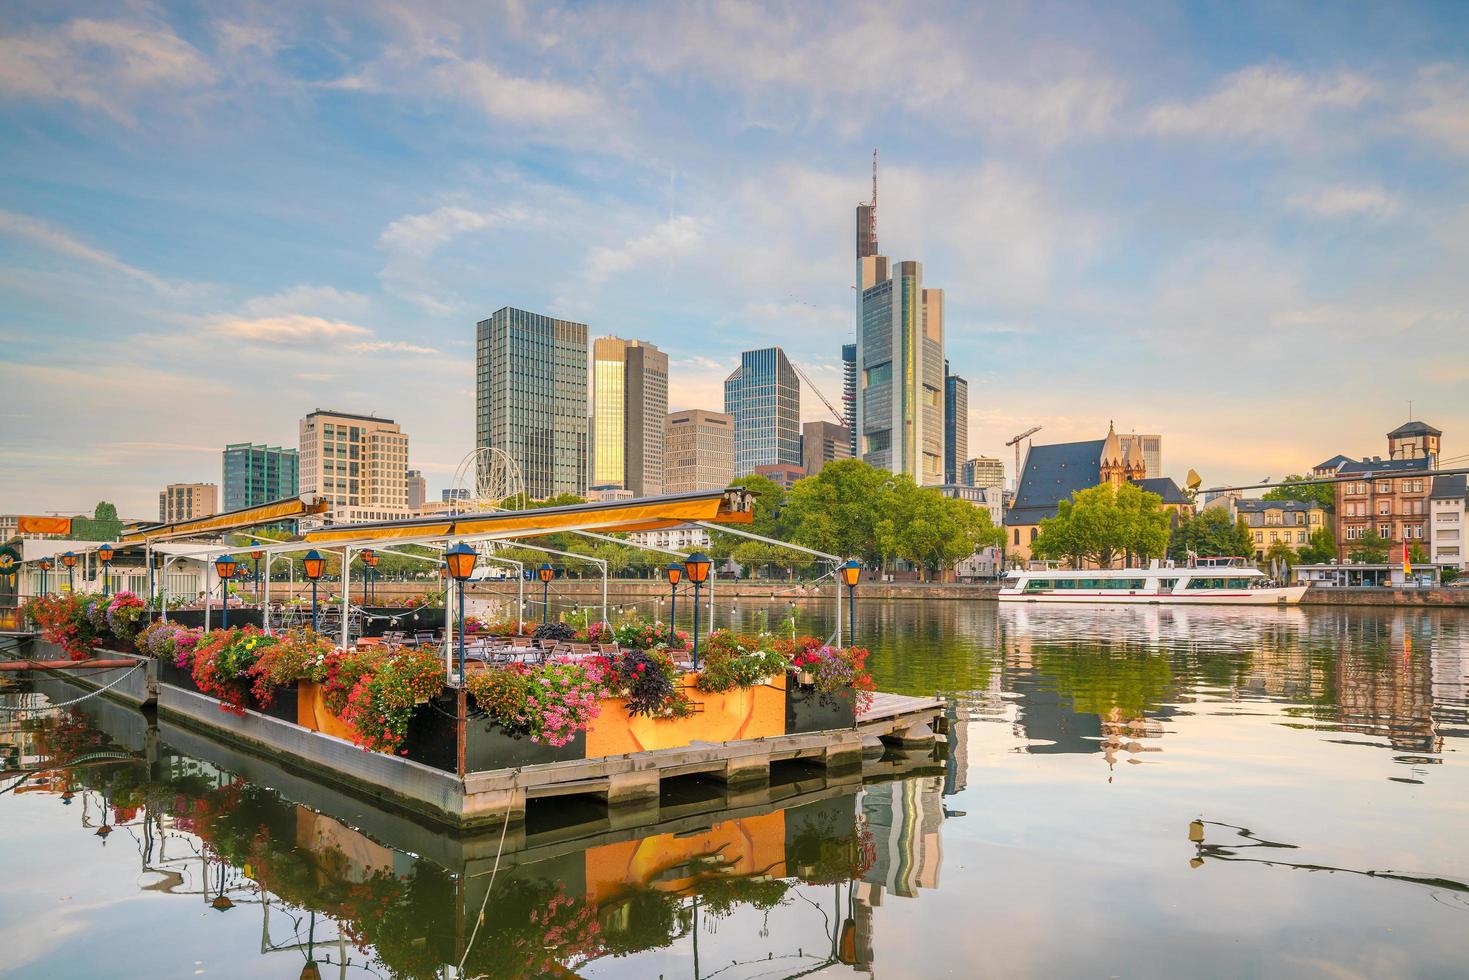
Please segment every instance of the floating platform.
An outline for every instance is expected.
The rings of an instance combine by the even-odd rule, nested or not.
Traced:
[[[822,727],[844,716],[804,705],[778,679],[757,697],[780,697],[784,708],[774,720],[768,705],[762,709],[752,688],[700,721],[681,730],[692,736],[708,732],[737,732],[754,736],[703,740],[691,736],[674,746],[668,732],[678,722],[609,718],[607,725],[559,752],[522,741],[523,757],[513,765],[466,766],[464,761],[497,757],[488,735],[473,735],[491,747],[467,751],[461,738],[455,766],[454,719],[446,710],[423,758],[439,764],[361,749],[348,740],[313,726],[308,708],[318,692],[298,690],[292,702],[269,712],[226,713],[217,700],[189,688],[156,659],[106,652],[105,657],[129,665],[76,671],[62,667],[35,670],[126,704],[155,706],[160,718],[266,756],[349,792],[459,829],[524,822],[528,803],[555,797],[581,797],[603,805],[613,826],[645,824],[657,815],[665,781],[693,776],[724,785],[724,806],[769,805],[773,771],[794,766],[821,771],[824,784],[861,783],[865,760],[880,756],[885,745],[922,751],[933,747],[947,704],[941,699],[878,693],[867,710],[854,714],[849,703],[842,727]],[[29,652],[32,660],[63,661],[60,649],[37,639]],[[601,754],[597,745],[658,746],[640,750]],[[447,758],[433,756],[434,745],[449,754]]]

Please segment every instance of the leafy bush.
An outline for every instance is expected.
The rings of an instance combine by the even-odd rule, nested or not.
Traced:
[[[731,651],[722,648],[703,661],[696,686],[699,690],[712,693],[725,691],[736,688],[748,688],[765,682],[771,677],[784,674],[791,668],[791,661],[784,655],[773,650],[756,649],[750,650],[738,645]]]
[[[40,627],[44,639],[63,648],[72,660],[82,660],[90,656],[101,634],[89,615],[92,597],[84,594],[53,594],[32,600],[26,604],[25,615]]]
[[[575,640],[576,632],[574,627],[569,624],[558,622],[548,622],[536,626],[533,634],[533,638],[561,642],[569,642]]]
[[[328,658],[333,649],[333,643],[324,636],[306,629],[296,629],[277,637],[275,643],[265,646],[260,652],[250,672],[253,679],[252,688],[256,700],[262,707],[273,703],[278,688],[303,679],[322,684],[326,679]]]
[[[395,752],[406,736],[408,727],[417,705],[443,690],[445,669],[434,648],[405,648],[393,652],[377,663],[374,670],[360,676],[349,694],[341,718],[353,728],[353,740],[367,750]]]
[[[276,640],[251,625],[242,629],[213,630],[206,634],[193,651],[191,673],[200,691],[219,700],[223,710],[242,715],[249,706],[253,682],[251,671],[264,648],[274,645]]]
[[[469,691],[486,714],[508,734],[559,747],[568,744],[577,733],[588,729],[600,710],[600,701],[605,692],[600,665],[554,660],[540,665],[512,664],[471,674],[465,679]]]
[[[105,606],[104,617],[108,628],[115,638],[131,643],[138,632],[138,625],[147,612],[145,603],[135,594],[129,591],[120,591],[112,596]]]
[[[610,695],[625,698],[628,713],[633,716],[642,715],[653,717],[686,717],[692,714],[693,706],[688,697],[677,685],[675,668],[671,657],[663,650],[625,649],[615,656],[599,658],[598,664],[602,668],[605,687]]]

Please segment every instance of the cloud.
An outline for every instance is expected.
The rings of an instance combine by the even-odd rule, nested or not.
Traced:
[[[365,312],[370,305],[369,298],[360,293],[341,290],[334,287],[302,284],[272,295],[257,297],[248,300],[241,308],[242,313],[258,317],[283,314],[308,313],[327,315]]]
[[[351,344],[345,349],[354,353],[366,353],[389,352],[421,354],[439,354],[439,350],[435,348],[394,341],[374,341]]]
[[[1456,153],[1469,155],[1469,71],[1460,66],[1446,65],[1434,65],[1422,70],[1410,95],[1413,106],[1406,114],[1405,119],[1408,124],[1425,135],[1447,146]]]
[[[1159,135],[1180,135],[1216,139],[1253,139],[1291,141],[1301,138],[1319,112],[1356,109],[1377,94],[1377,84],[1360,75],[1344,72],[1330,78],[1310,78],[1285,68],[1254,65],[1224,77],[1209,94],[1192,101],[1167,102],[1155,106],[1146,114],[1145,129]]]
[[[379,245],[392,251],[425,255],[463,234],[480,230],[527,224],[533,220],[532,212],[522,208],[475,210],[458,206],[444,206],[427,213],[407,215],[392,222],[379,237]]]
[[[130,264],[103,250],[87,244],[65,230],[35,218],[9,211],[0,210],[0,234],[23,240],[55,252],[77,258],[111,270],[142,283],[162,294],[175,294],[181,291],[181,287],[176,286],[153,274]]]
[[[203,54],[162,23],[112,21],[78,18],[52,29],[0,37],[0,97],[68,102],[103,114],[126,125],[135,125],[134,103],[163,93],[186,94],[214,83],[217,73]]]
[[[301,346],[356,337],[367,337],[373,335],[371,330],[355,324],[302,314],[285,314],[257,318],[233,317],[216,318],[215,328],[219,333],[234,339],[261,344],[291,346]]]
[[[703,238],[702,222],[689,215],[679,215],[659,224],[646,234],[631,240],[618,247],[598,247],[589,252],[583,272],[586,281],[595,284],[603,283],[620,273],[651,262],[674,259],[687,254],[698,247]]]
[[[1375,186],[1336,185],[1298,193],[1287,198],[1286,205],[1291,210],[1329,218],[1361,215],[1378,216],[1389,216],[1397,213],[1399,209],[1398,198]]]

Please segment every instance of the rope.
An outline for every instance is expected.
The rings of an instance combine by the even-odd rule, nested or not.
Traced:
[[[0,711],[13,712],[46,710],[63,708],[71,706],[103,693],[119,684],[133,671],[145,665],[142,662],[133,666],[123,669],[123,673],[115,680],[103,687],[82,696],[66,702],[54,703],[36,707],[28,706],[10,706],[0,705]]]
[[[502,832],[490,878],[475,924],[460,960],[457,972],[462,976],[467,958],[474,944],[480,927],[483,923],[485,918],[485,912],[499,866],[509,822],[509,815],[515,799],[513,791],[508,799],[502,823]]]

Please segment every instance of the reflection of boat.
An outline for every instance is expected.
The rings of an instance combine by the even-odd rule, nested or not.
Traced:
[[[998,597],[1001,602],[1148,604],[1274,605],[1299,603],[1307,586],[1274,586],[1264,573],[1235,559],[1202,559],[1195,565],[1184,567],[1154,562],[1149,568],[1085,569],[1036,568],[1010,571]]]

